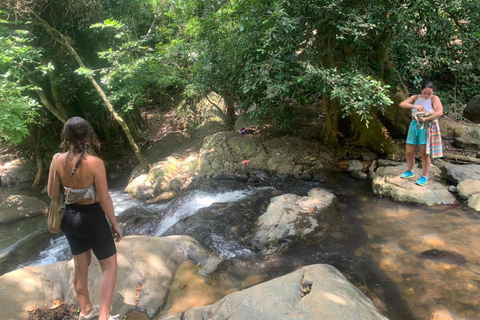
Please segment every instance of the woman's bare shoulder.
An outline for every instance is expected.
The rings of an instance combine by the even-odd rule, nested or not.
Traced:
[[[62,161],[68,156],[68,152],[59,152],[57,157],[57,161]]]
[[[103,164],[103,160],[100,158],[99,157],[88,154],[86,154],[84,160],[84,161],[92,164],[93,165]]]

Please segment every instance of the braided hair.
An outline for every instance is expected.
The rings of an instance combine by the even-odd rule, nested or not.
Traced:
[[[97,147],[101,146],[90,123],[81,117],[73,117],[66,122],[62,131],[62,141],[61,146],[64,152],[65,151],[71,152],[73,156],[80,155],[76,162],[68,179],[72,177],[78,169],[82,161],[90,146],[91,145]]]

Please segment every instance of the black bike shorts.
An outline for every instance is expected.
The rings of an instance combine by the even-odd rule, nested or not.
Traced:
[[[71,204],[66,204],[61,225],[61,228],[67,239],[71,249],[72,255],[78,255],[92,249],[98,260],[102,260],[111,257],[116,253],[116,249],[111,230],[100,204],[98,202],[89,205]]]

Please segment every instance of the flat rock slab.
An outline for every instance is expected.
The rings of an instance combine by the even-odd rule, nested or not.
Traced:
[[[423,187],[416,185],[415,181],[419,178],[421,173],[417,170],[416,177],[412,179],[401,179],[400,175],[407,170],[406,165],[401,166],[379,168],[376,172],[372,184],[374,194],[379,196],[390,197],[396,201],[428,205],[445,204],[455,203],[456,197],[447,190],[448,186],[438,181],[436,176],[431,176],[427,185]]]
[[[35,216],[47,213],[48,207],[46,203],[42,201],[32,197],[21,195],[11,195],[3,201],[0,205],[0,224],[3,224],[11,222],[29,218]]]
[[[371,320],[387,320],[364,294],[344,278],[342,274],[333,267],[325,264],[319,264],[303,267],[290,274],[262,283],[241,291],[230,294],[212,305],[191,309],[181,314],[173,315],[163,320],[196,320],[200,319],[225,320],[250,320],[254,319],[271,320],[284,320],[297,319],[301,320],[320,319],[350,320],[354,319]]]

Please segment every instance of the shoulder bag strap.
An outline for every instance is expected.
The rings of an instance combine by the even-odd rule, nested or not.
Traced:
[[[53,188],[55,188],[56,184],[56,178],[57,174],[56,169],[57,159],[60,153],[56,153],[53,158],[52,160],[53,162],[53,175],[54,173],[53,180]],[[58,198],[58,195],[57,196]]]

